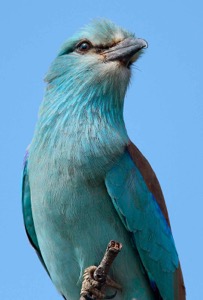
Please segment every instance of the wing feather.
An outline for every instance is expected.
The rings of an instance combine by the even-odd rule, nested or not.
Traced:
[[[127,230],[133,234],[134,241],[142,262],[148,274],[149,278],[155,282],[163,299],[167,300],[178,299],[185,299],[183,280],[177,281],[177,278],[182,278],[178,256],[171,231],[168,215],[162,192],[156,176],[148,162],[136,147],[131,144],[127,148],[124,154],[121,158],[108,173],[105,181],[108,192],[117,211]],[[177,292],[178,288],[182,289],[181,293]],[[178,271],[181,276],[177,276]],[[180,296],[175,296],[179,293]]]
[[[27,152],[25,157],[24,164],[23,176],[22,187],[22,205],[24,224],[26,232],[26,233],[31,244],[36,251],[37,254],[40,260],[47,272],[49,274],[42,256],[38,242],[34,224],[32,213],[31,201],[31,197],[29,181],[28,170],[27,166],[28,160],[28,152]]]

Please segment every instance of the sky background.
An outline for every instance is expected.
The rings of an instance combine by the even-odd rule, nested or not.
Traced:
[[[203,159],[203,55],[203,6],[202,1],[160,1],[131,1],[127,0],[73,1],[27,1],[19,0],[17,1],[2,1],[0,8],[0,86],[1,102],[0,135],[1,139],[0,172],[1,187],[0,232],[1,241],[0,254],[0,299],[11,300],[52,300],[61,299],[37,258],[26,237],[23,225],[21,209],[21,182],[22,162],[25,150],[32,137],[39,106],[43,96],[44,86],[43,77],[62,43],[76,31],[95,17],[106,17],[148,41],[149,47],[134,68],[132,82],[127,94],[125,105],[125,119],[130,137],[149,160],[159,179],[166,199],[175,240],[181,262],[189,300],[203,300],[202,278],[203,260],[203,185],[202,181]]]

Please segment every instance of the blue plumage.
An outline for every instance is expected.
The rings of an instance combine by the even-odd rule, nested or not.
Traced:
[[[137,38],[109,21],[99,20],[92,23],[65,43],[50,68],[46,76],[47,87],[44,99],[41,106],[34,136],[29,149],[29,155],[26,159],[23,181],[23,213],[26,230],[29,238],[57,289],[68,300],[79,299],[83,270],[94,263],[99,263],[109,240],[118,240],[124,244],[124,249],[114,263],[111,276],[123,286],[123,291],[118,293],[115,299],[137,299],[148,300],[157,298],[157,293],[165,300],[185,299],[185,295],[180,266],[171,231],[164,200],[158,181],[149,164],[136,147],[130,142],[123,118],[123,110],[124,98],[131,74],[131,65],[137,59],[146,45],[145,41]]]
[[[173,275],[172,275],[178,267],[179,262],[170,228],[166,222],[164,217],[153,196],[149,191],[143,178],[130,156],[128,152],[125,152],[121,159],[108,173],[105,180],[108,192],[111,197],[115,207],[119,213],[127,230],[133,233],[134,241],[144,266],[150,275],[150,279],[154,281],[159,288],[161,294],[165,296],[165,299],[173,299],[174,288]]]

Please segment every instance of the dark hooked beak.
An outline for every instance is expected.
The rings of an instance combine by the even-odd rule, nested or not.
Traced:
[[[136,54],[141,50],[148,47],[148,45],[146,41],[142,39],[138,38],[127,38],[125,39],[107,50],[106,50],[101,54],[105,55],[105,60],[106,62],[111,61],[116,61],[116,60],[120,61],[126,65],[127,66],[135,60],[134,58],[135,54]]]

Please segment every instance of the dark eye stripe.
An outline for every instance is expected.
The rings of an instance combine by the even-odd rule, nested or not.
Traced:
[[[89,50],[94,48],[96,53],[98,53],[98,54],[105,50],[107,50],[116,44],[103,45],[103,44],[93,46],[91,42],[89,40],[85,39],[77,43],[75,47],[74,45],[72,49],[70,48],[60,53],[60,56],[69,54],[70,53],[74,51],[78,52],[79,53],[84,54],[88,52]]]
[[[111,46],[98,45],[100,46],[95,46],[95,50],[96,48],[99,52],[100,49],[100,51],[104,50],[108,50]]]

